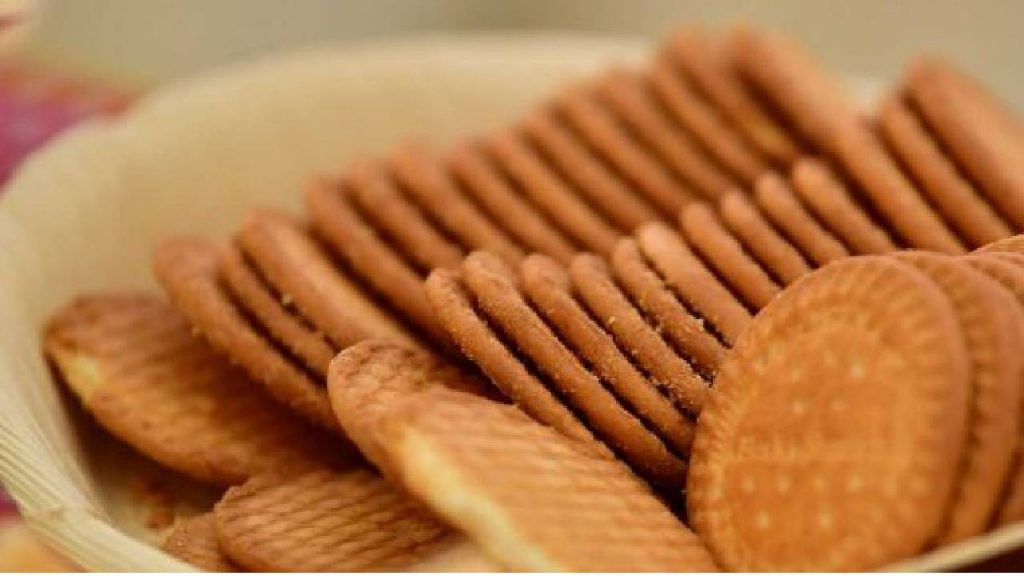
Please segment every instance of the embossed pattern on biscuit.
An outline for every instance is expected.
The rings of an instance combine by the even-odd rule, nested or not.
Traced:
[[[1024,359],[1019,352],[1024,346],[1024,318],[1011,293],[994,280],[964,262],[947,256],[916,251],[899,253],[896,257],[928,275],[944,292],[954,306],[964,337],[971,369],[971,391],[967,453],[946,525],[938,540],[940,544],[953,543],[976,535],[988,527],[1005,490],[1016,449],[1016,436],[1020,428],[1022,395],[1021,376],[1024,372]]]
[[[460,537],[383,478],[365,470],[342,472],[313,471],[301,474],[260,476],[229,490],[215,508],[216,528],[221,549],[236,564],[250,571],[341,572],[370,571],[397,571],[414,565],[459,544]]]
[[[713,393],[700,418],[692,454],[688,490],[689,519],[724,567],[735,570],[865,570],[918,554],[940,534],[948,514],[967,449],[971,379],[967,346],[952,302],[929,277],[908,264],[883,256],[864,256],[836,262],[799,280],[756,317],[740,338],[718,375]]]
[[[712,571],[717,569],[706,549],[688,528],[639,480],[625,466],[594,451],[591,443],[575,442],[529,419],[520,409],[449,390],[431,389],[410,397],[388,415],[387,450],[402,474],[406,488],[446,521],[462,530],[502,565],[512,571],[577,571],[600,570],[623,571]]]
[[[161,548],[170,554],[204,571],[211,572],[238,572],[239,568],[228,560],[221,552],[216,532],[214,515],[211,511],[179,522],[175,525],[167,537]]]
[[[339,354],[331,364],[328,388],[333,409],[342,427],[366,458],[386,476],[390,475],[380,442],[380,418],[397,400],[429,387],[445,387],[485,396],[490,386],[465,366],[456,364],[434,354],[385,341],[367,340],[351,347]]]
[[[257,384],[192,334],[185,318],[160,297],[144,293],[111,293],[80,297],[58,313],[49,324],[45,338],[45,350],[83,406],[113,435],[165,466],[196,479],[220,485],[238,483],[257,473],[283,468],[296,469],[327,465],[340,467],[357,458],[349,444],[304,422],[268,397]]]
[[[331,409],[319,375],[305,369],[302,361],[294,360],[239,309],[218,277],[216,247],[203,240],[187,237],[166,239],[155,251],[153,267],[156,276],[173,304],[213,347],[244,368],[254,380],[260,382],[273,398],[309,420],[327,429],[340,431]]]

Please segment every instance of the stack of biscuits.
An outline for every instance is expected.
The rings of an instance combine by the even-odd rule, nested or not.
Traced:
[[[256,207],[230,239],[169,238],[154,251],[154,271],[168,298],[142,292],[83,295],[55,314],[44,336],[44,350],[72,391],[103,427],[153,460],[196,480],[227,489],[213,511],[174,523],[164,550],[208,570],[313,571],[492,569],[566,571],[842,570],[879,567],[1022,518],[1024,508],[1020,467],[1024,318],[1024,210],[1024,124],[973,80],[942,60],[922,57],[868,115],[796,43],[775,33],[738,26],[718,35],[687,27],[674,32],[640,67],[616,66],[591,78],[576,79],[510,126],[439,151],[409,143],[383,158],[359,158],[337,176],[315,176],[307,187],[305,216]]]

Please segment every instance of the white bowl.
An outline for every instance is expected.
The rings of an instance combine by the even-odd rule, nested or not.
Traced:
[[[313,173],[338,170],[352,155],[383,150],[412,135],[434,143],[507,122],[562,81],[616,60],[636,61],[645,46],[636,41],[542,35],[486,36],[422,39],[354,47],[335,47],[265,60],[159,90],[118,120],[81,126],[29,159],[0,201],[0,477],[26,518],[52,545],[86,568],[105,571],[182,570],[189,568],[152,547],[158,533],[146,526],[155,495],[139,483],[162,475],[164,488],[180,498],[184,507],[209,505],[212,494],[152,465],[99,430],[56,385],[40,353],[40,329],[50,313],[82,291],[131,287],[154,287],[148,257],[155,242],[167,234],[185,232],[221,237],[230,233],[248,209],[262,203],[297,209],[303,185]],[[940,552],[903,567],[948,569],[1024,543],[1024,530],[1017,527]]]

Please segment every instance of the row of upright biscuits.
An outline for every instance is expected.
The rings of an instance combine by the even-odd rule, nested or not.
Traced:
[[[346,408],[327,391],[334,358],[360,342],[384,340],[438,358],[452,370],[444,380],[483,376],[528,416],[573,440],[619,458],[676,506],[683,496],[696,424],[722,363],[755,315],[789,285],[817,268],[849,256],[918,248],[957,254],[1020,231],[1024,140],[1018,121],[968,78],[938,60],[919,60],[871,118],[858,111],[823,72],[789,41],[771,33],[739,28],[719,37],[688,28],[673,35],[642,68],[621,68],[572,84],[509,129],[463,142],[440,154],[410,145],[385,159],[354,162],[339,179],[314,179],[306,193],[306,222],[276,210],[255,209],[235,236],[224,245],[192,238],[169,239],[157,250],[154,268],[173,305],[212,347],[245,370],[273,399],[314,426],[298,435],[322,446],[334,431],[339,452],[354,452],[344,437],[388,476],[389,461],[362,437],[366,424],[345,424]],[[226,483],[281,466],[267,462]]]

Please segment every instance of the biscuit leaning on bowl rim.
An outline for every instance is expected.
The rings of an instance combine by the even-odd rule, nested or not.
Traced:
[[[162,545],[161,549],[203,571],[212,572],[239,572],[239,567],[232,563],[221,551],[217,536],[214,516],[212,512],[208,512],[183,520],[176,523]]]
[[[966,342],[954,307],[942,290],[923,272],[890,257],[865,256],[835,262],[797,281],[758,315],[737,342],[716,379],[715,390],[702,413],[692,454],[688,488],[689,519],[724,568],[736,570],[865,570],[914,556],[940,535],[953,499],[967,444],[970,403],[970,366]]]
[[[339,473],[317,470],[294,474],[273,474],[254,477],[244,484],[229,489],[214,509],[217,536],[223,553],[235,564],[252,571],[343,572],[366,571],[397,571],[410,568],[462,543],[462,538],[385,479],[365,469],[357,469]]]
[[[940,544],[953,543],[981,533],[989,526],[1008,484],[1011,467],[1017,449],[1016,440],[1020,425],[1022,395],[1021,376],[1024,371],[1024,358],[1018,353],[1024,346],[1024,317],[1013,295],[1000,284],[966,262],[944,255],[915,251],[898,253],[895,257],[925,273],[944,291],[956,310],[965,339],[971,368],[971,390],[967,454],[946,525],[938,540]]]
[[[166,239],[155,251],[153,266],[155,275],[173,304],[211,345],[244,368],[254,380],[259,381],[273,398],[315,424],[327,429],[340,432],[319,377],[306,371],[300,362],[294,362],[275,347],[272,339],[261,332],[261,328],[252,324],[238,308],[218,277],[216,247],[206,241],[188,237]]]
[[[273,470],[331,466],[340,468],[359,460],[347,442],[303,421],[266,395],[258,384],[193,335],[184,317],[159,296],[146,293],[107,293],[80,297],[55,314],[47,326],[44,348],[73,393],[106,430],[160,464],[200,481],[220,485],[237,484],[256,474]]]
[[[404,487],[440,517],[463,532],[505,568],[514,571],[713,571],[718,569],[699,539],[622,462],[607,458],[593,443],[574,441],[534,421],[517,408],[443,388],[431,388],[408,397],[393,407],[386,417],[384,444],[393,467],[400,471]]]

